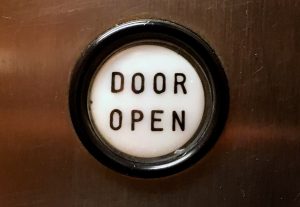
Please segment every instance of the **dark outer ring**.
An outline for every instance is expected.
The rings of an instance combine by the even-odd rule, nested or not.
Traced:
[[[229,101],[229,92],[226,77],[219,60],[213,51],[204,40],[191,31],[181,26],[167,21],[157,20],[139,20],[126,23],[113,28],[100,36],[90,44],[77,63],[71,77],[69,92],[69,106],[71,118],[76,132],[83,144],[95,158],[110,168],[127,175],[146,178],[159,177],[173,174],[182,170],[190,166],[206,154],[216,141],[220,134],[224,126],[227,116]],[[210,112],[204,132],[200,135],[196,134],[194,139],[199,140],[189,150],[179,155],[177,155],[163,161],[143,163],[141,160],[121,156],[107,147],[99,138],[93,127],[88,114],[87,100],[90,82],[98,67],[102,63],[115,51],[127,44],[135,41],[150,40],[169,42],[185,50],[201,65],[202,71],[208,79],[209,92],[205,89],[205,96],[210,93],[212,100],[212,105],[209,107],[205,101],[205,111],[210,108]]]

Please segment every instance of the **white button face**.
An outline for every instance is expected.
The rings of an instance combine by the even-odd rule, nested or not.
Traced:
[[[144,158],[152,158],[172,153],[179,149],[192,138],[198,128],[203,116],[205,101],[203,85],[195,69],[184,57],[170,49],[162,46],[148,44],[133,46],[120,51],[113,55],[98,69],[90,85],[89,104],[89,116],[100,136],[115,149],[132,156]]]

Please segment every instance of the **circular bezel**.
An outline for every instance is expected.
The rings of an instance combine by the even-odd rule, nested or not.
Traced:
[[[71,118],[75,129],[81,141],[88,150],[94,157],[107,166],[124,174],[139,177],[159,177],[169,175],[184,169],[194,163],[208,151],[219,135],[225,122],[228,108],[228,91],[226,78],[220,63],[212,49],[208,46],[206,42],[194,33],[183,27],[171,22],[159,20],[139,20],[122,24],[111,29],[101,35],[90,44],[77,63],[71,77],[69,100],[69,106]],[[152,158],[141,158],[132,156],[121,152],[109,145],[94,126],[89,110],[89,91],[95,75],[104,63],[114,54],[122,50],[140,44],[145,44],[160,45],[166,47],[175,51],[185,58],[192,64],[200,78],[204,89],[205,103],[204,114],[197,130],[193,137],[183,146],[179,149],[164,156]]]

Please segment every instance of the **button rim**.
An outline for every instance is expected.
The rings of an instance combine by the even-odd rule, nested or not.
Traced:
[[[147,178],[160,177],[170,175],[180,171],[190,166],[203,157],[214,144],[219,136],[225,124],[229,106],[229,91],[226,76],[219,60],[214,52],[204,40],[190,30],[184,27],[169,21],[161,20],[148,19],[132,21],[119,25],[109,30],[91,42],[77,63],[71,77],[69,92],[69,107],[71,119],[76,132],[81,142],[95,158],[105,165],[113,169],[126,175]],[[125,46],[135,41],[143,41],[153,39],[159,41],[163,41],[171,43],[182,49],[187,51],[201,66],[201,68],[208,79],[209,91],[204,88],[205,95],[205,108],[204,112],[207,112],[206,93],[211,94],[211,113],[202,138],[199,134],[195,134],[195,138],[189,140],[196,140],[192,148],[179,155],[174,156],[168,160],[159,160],[155,159],[150,162],[144,163],[132,156],[126,156],[122,153],[114,152],[101,143],[88,115],[87,98],[88,92],[92,77],[96,73],[100,64],[105,62],[113,53]],[[204,87],[203,77],[199,77]],[[199,74],[199,71],[195,71]]]

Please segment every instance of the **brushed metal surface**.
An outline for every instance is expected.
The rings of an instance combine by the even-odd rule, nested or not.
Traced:
[[[300,129],[299,125],[300,111],[299,101],[300,89],[300,57],[300,2],[296,0],[208,0],[170,1],[146,0],[140,1],[126,0],[122,1],[108,0],[51,0],[45,1],[35,0],[23,1],[2,0],[0,6],[0,206],[199,206],[300,206]],[[81,144],[75,133],[70,120],[67,101],[70,76],[76,61],[89,42],[108,29],[117,24],[139,18],[156,18],[170,20],[190,28],[204,38],[215,50],[221,60],[228,78],[231,98],[228,121],[220,138],[207,155],[195,165],[181,173],[161,179],[147,180],[126,177],[106,168],[93,158]]]

